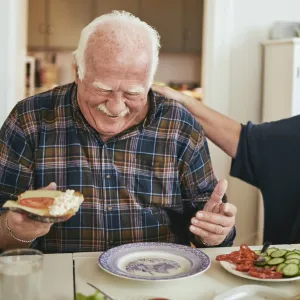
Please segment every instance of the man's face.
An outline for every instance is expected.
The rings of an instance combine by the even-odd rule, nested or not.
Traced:
[[[105,45],[101,36],[96,39],[92,36],[91,40],[88,44],[86,51],[86,70],[84,80],[75,79],[78,86],[78,102],[81,110],[88,123],[99,132],[104,141],[139,123],[146,117],[148,110],[147,96],[149,88],[149,82],[151,59],[150,51],[145,51],[143,46],[132,51],[132,49],[126,50],[126,45],[109,43]]]

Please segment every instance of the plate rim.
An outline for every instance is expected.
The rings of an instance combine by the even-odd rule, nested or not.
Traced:
[[[219,261],[222,267],[228,272],[236,276],[247,279],[256,281],[265,282],[287,282],[291,281],[300,280],[300,276],[293,277],[289,278],[267,279],[265,279],[253,277],[249,275],[245,274],[245,272],[241,272],[234,269],[231,267],[235,265],[225,261]]]
[[[199,275],[205,272],[210,268],[211,264],[211,260],[209,256],[198,248],[194,248],[184,245],[174,243],[156,242],[138,242],[136,243],[130,243],[121,245],[110,249],[104,252],[98,257],[97,262],[99,267],[108,273],[118,277],[132,280],[143,281],[170,281],[182,279],[190,278],[194,276]],[[191,252],[195,255],[199,253],[207,259],[207,264],[204,269],[198,270],[191,274],[187,275],[183,273],[179,275],[173,275],[170,277],[149,277],[131,276],[125,274],[127,273],[121,274],[117,273],[103,265],[102,260],[107,256],[111,255],[111,252],[129,248],[133,246],[140,247],[154,246],[159,247],[166,246],[174,249],[178,248],[187,251]]]
[[[223,300],[225,295],[227,297],[233,296],[236,295],[234,294],[242,291],[242,290],[246,288],[249,289],[259,289],[263,290],[263,289],[267,290],[271,292],[271,290],[275,292],[273,293],[279,294],[280,297],[283,297],[289,299],[287,298],[292,296],[288,293],[284,291],[278,291],[278,290],[268,286],[256,284],[245,284],[243,285],[237,286],[233,288],[222,293],[220,293],[213,298],[213,300]]]

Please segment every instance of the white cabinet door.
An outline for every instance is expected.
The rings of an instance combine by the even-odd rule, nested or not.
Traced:
[[[201,53],[202,43],[202,39],[203,17],[203,0],[188,0],[184,2],[184,51],[190,53]]]
[[[183,52],[183,9],[184,1],[178,0],[140,0],[140,10],[139,14],[141,19],[146,22],[157,30],[161,36],[161,42],[162,46],[161,50],[165,52]]]
[[[82,29],[92,21],[92,16],[93,0],[49,0],[49,47],[51,48],[55,47],[57,48],[76,49]]]
[[[292,98],[292,116],[299,115],[300,113],[300,47],[299,45],[295,47],[294,52],[294,66],[293,71],[294,77],[293,75]]]
[[[113,10],[123,10],[131,13],[136,16],[138,16],[139,0],[111,0],[107,1],[99,0],[95,0],[94,5],[94,13],[93,17],[95,18],[103,14],[109,13]]]
[[[45,47],[46,41],[46,31],[47,27],[46,22],[46,0],[29,0],[28,5],[28,41],[27,46],[30,48],[41,48]]]

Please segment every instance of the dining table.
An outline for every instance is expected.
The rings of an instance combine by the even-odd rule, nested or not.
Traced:
[[[119,277],[104,270],[99,265],[97,261],[102,252],[86,252],[63,254],[45,254],[44,272],[43,279],[43,299],[50,300],[74,300],[76,293],[81,293],[87,295],[95,294],[95,289],[91,287],[88,282],[95,286],[115,300],[147,300],[157,297],[166,298],[172,300],[213,300],[218,295],[237,287],[244,285],[258,285],[270,287],[281,292],[285,292],[292,297],[300,293],[300,280],[281,282],[272,281],[274,282],[256,281],[240,277],[230,273],[221,266],[220,262],[216,261],[216,255],[225,254],[239,249],[239,247],[214,247],[199,249],[207,254],[211,260],[211,265],[205,272],[189,277],[166,281],[142,281]],[[293,245],[279,245],[274,247],[285,249],[296,249],[300,250],[300,244]],[[262,246],[256,246],[251,248],[259,249]]]

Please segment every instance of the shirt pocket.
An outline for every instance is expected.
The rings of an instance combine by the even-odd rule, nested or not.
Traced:
[[[137,202],[142,206],[147,207],[159,206],[160,207],[175,207],[181,205],[181,198],[179,177],[176,158],[171,157],[155,156],[148,158],[137,156],[134,160],[131,179],[132,179],[131,186]]]

